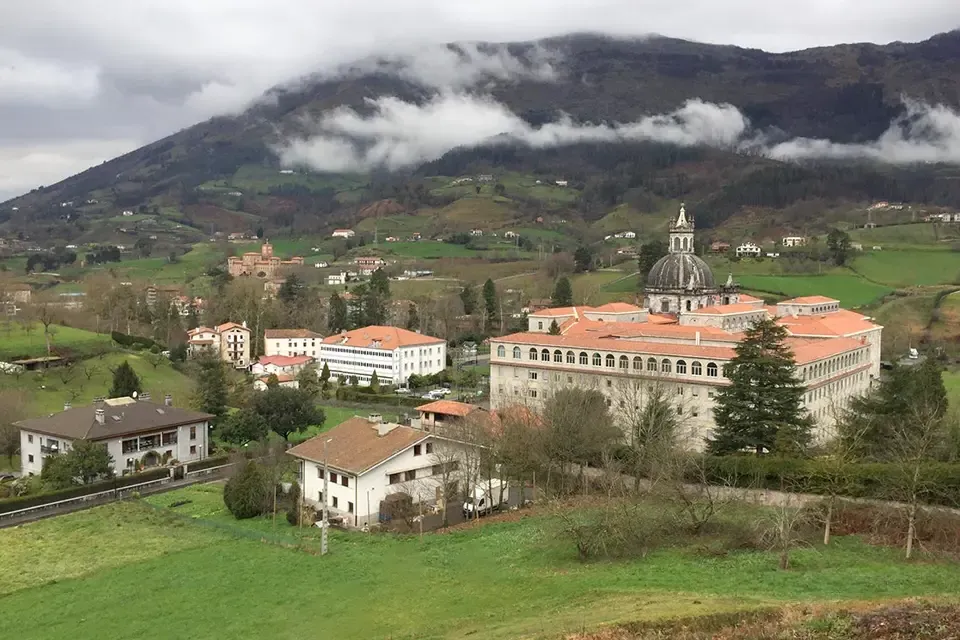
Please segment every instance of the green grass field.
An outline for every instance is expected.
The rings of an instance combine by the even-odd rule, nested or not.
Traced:
[[[868,279],[894,287],[925,286],[960,282],[960,253],[949,251],[877,251],[858,256],[851,265],[853,269]]]
[[[857,229],[849,231],[852,241],[863,243],[865,250],[877,244],[885,249],[893,248],[922,247],[926,249],[939,248],[948,249],[951,240],[960,237],[960,225],[950,224],[921,223],[881,226],[871,229]]]
[[[0,361],[5,361],[20,356],[38,357],[47,355],[46,342],[42,323],[35,323],[28,333],[20,323],[11,321],[0,323]],[[78,354],[89,354],[100,348],[110,347],[111,341],[109,336],[75,328],[57,325],[51,325],[52,332],[51,345],[53,349],[67,349]]]
[[[282,518],[235,521],[224,511],[218,485],[203,485],[148,497],[150,504],[122,503],[0,531],[0,614],[9,637],[51,640],[84,637],[168,638],[180,634],[198,638],[458,638],[511,639],[521,637],[555,637],[608,623],[657,619],[749,609],[767,605],[955,594],[960,568],[950,562],[901,562],[899,550],[869,547],[855,538],[839,538],[828,548],[806,548],[793,553],[791,571],[776,571],[776,555],[768,552],[740,552],[721,557],[704,556],[687,549],[657,550],[636,561],[578,563],[572,545],[554,540],[550,518],[538,515],[425,538],[332,531],[330,555],[322,557],[257,541],[261,538],[296,541],[296,531]],[[411,602],[412,585],[424,585],[429,592]],[[166,507],[179,499],[192,501],[174,509]],[[311,528],[303,533],[314,541],[319,531]]]
[[[947,392],[948,402],[949,406],[953,409],[960,408],[960,370],[956,369],[944,371],[942,378]]]
[[[101,357],[94,357],[76,364],[67,371],[54,368],[44,372],[28,372],[18,376],[0,374],[0,389],[22,390],[28,399],[27,410],[30,417],[44,415],[62,410],[65,401],[70,400],[74,406],[89,404],[95,397],[107,395],[112,382],[112,371],[126,359],[140,377],[145,391],[149,391],[153,399],[160,400],[168,393],[172,394],[175,406],[187,406],[195,384],[190,378],[174,369],[165,359],[156,368],[143,356],[137,354],[111,353]]]
[[[765,292],[781,293],[789,297],[820,295],[838,299],[843,307],[852,308],[867,305],[892,291],[892,289],[863,279],[853,275],[830,274],[819,276],[803,276],[743,275],[736,278],[739,284],[746,289]]]

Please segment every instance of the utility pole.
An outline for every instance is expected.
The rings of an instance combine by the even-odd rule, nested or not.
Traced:
[[[327,444],[333,439],[326,439],[324,442],[324,453],[323,472],[324,476],[323,485],[322,531],[321,536],[321,555],[326,555],[328,551],[328,529],[329,525],[328,514],[328,506],[329,502],[328,491],[328,479],[329,481]]]

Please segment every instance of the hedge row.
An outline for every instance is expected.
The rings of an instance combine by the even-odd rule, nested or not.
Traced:
[[[129,486],[164,478],[170,475],[169,468],[159,468],[91,484],[67,488],[62,490],[45,492],[36,494],[0,500],[0,513],[6,513],[30,507],[59,501],[110,490],[119,489]]]
[[[146,337],[130,335],[115,331],[111,331],[111,339],[118,344],[122,346],[134,349],[153,350],[159,352],[163,350],[164,346],[157,342],[151,339]]]
[[[199,461],[187,463],[186,468],[186,472],[191,472],[224,465],[229,463],[229,456],[225,455],[221,456],[213,456]]]
[[[419,397],[399,396],[387,394],[378,394],[366,391],[365,388],[359,387],[355,388],[351,387],[341,387],[337,389],[336,396],[338,400],[365,403],[398,406],[415,407],[425,404],[429,401]]]
[[[841,475],[836,467],[827,461],[752,457],[744,456],[706,457],[705,464],[707,479],[711,484],[726,484],[748,488],[757,488],[826,495],[840,488],[839,492],[848,497],[884,500],[903,500],[898,490],[898,479],[903,477],[904,469],[889,463],[861,463],[846,465]],[[954,507],[960,506],[960,464],[929,462],[921,467],[922,487],[920,491],[921,500],[926,503]]]

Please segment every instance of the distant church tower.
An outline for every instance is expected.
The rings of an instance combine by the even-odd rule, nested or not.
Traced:
[[[694,253],[694,222],[692,218],[688,219],[685,210],[685,206],[681,203],[678,217],[671,225],[669,239],[669,253],[675,254],[686,253]]]

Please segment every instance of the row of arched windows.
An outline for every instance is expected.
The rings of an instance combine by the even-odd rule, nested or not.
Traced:
[[[804,367],[801,374],[803,380],[813,380],[821,377],[861,363],[865,360],[866,350],[860,350],[858,351],[840,356],[808,366]]]
[[[668,358],[659,359],[650,356],[645,360],[640,356],[635,356],[631,359],[625,355],[617,357],[612,354],[602,355],[596,352],[589,354],[583,351],[579,352],[555,350],[530,348],[527,356],[529,360],[534,361],[574,364],[597,367],[618,368],[623,371],[631,370],[638,372],[645,370],[651,373],[671,373],[675,370],[676,374],[685,375],[688,371],[688,362],[682,359],[674,361]],[[699,361],[691,361],[689,365],[689,374],[697,376],[703,375],[705,369],[706,377],[719,377],[719,366],[713,362],[708,362],[705,366]],[[497,357],[506,358],[506,347],[500,344],[497,348]],[[514,347],[512,353],[514,359],[522,359],[522,348]]]

